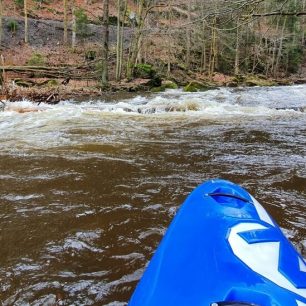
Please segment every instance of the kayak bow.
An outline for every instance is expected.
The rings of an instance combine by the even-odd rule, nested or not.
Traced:
[[[143,275],[130,301],[128,306],[195,306],[246,305],[275,306],[306,306],[306,266],[305,261],[283,234],[277,224],[265,210],[249,193],[239,186],[224,180],[211,180],[201,185],[192,192],[181,207],[171,224]]]

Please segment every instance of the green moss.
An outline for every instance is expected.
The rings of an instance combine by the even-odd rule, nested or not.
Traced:
[[[303,54],[304,53],[303,50],[302,46],[297,46],[293,44],[290,44],[287,48],[286,53],[287,51],[288,57],[288,72],[293,73],[297,73],[302,62],[304,57]]]
[[[177,89],[178,87],[178,85],[172,81],[168,80],[164,80],[164,82],[163,80],[160,86],[156,86],[152,88],[151,89],[152,92],[163,92],[167,89]]]
[[[80,8],[76,8],[74,12],[74,13],[76,20],[76,34],[83,38],[87,37],[89,34],[89,27],[88,29],[89,20],[87,15],[84,9]]]
[[[178,85],[175,83],[169,80],[165,81],[164,82],[163,80],[162,85],[165,89],[178,89]]]
[[[211,89],[215,89],[216,87],[210,84],[197,82],[198,81],[193,81],[184,87],[184,91],[187,92],[191,92],[206,91]]]
[[[89,50],[85,51],[85,59],[89,61],[91,61],[95,60],[97,55],[95,50]]]
[[[184,87],[184,91],[187,92],[197,92],[198,90],[196,86],[194,86],[190,83]]]
[[[47,85],[51,87],[58,86],[59,84],[59,82],[57,80],[53,79],[52,79],[48,81]]]
[[[151,92],[156,93],[160,92],[164,92],[166,88],[164,88],[166,87],[162,85],[162,86],[155,87],[151,88]]]
[[[244,84],[247,86],[262,86],[260,87],[269,86],[273,86],[277,85],[276,82],[271,80],[262,78],[255,76],[249,76],[245,78]]]
[[[42,54],[38,53],[34,52],[36,53],[33,53],[29,59],[28,58],[27,65],[32,66],[40,66],[45,65],[45,61],[46,63],[44,56]]]
[[[9,20],[8,23],[7,28],[8,26],[8,30],[12,33],[16,33],[17,29],[18,29],[18,25],[16,21],[14,20]]]
[[[152,78],[156,75],[156,71],[154,70],[152,65],[148,64],[139,64],[135,66],[134,71],[134,77],[141,78]]]
[[[14,1],[17,7],[22,8],[24,5],[24,0],[16,0]]]

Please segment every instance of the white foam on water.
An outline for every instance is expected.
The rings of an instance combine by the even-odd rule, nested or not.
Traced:
[[[305,108],[306,86],[287,87],[239,89],[222,88],[205,92],[186,93],[181,90],[170,90],[163,93],[146,96],[139,96],[119,102],[91,101],[79,103],[68,101],[63,101],[56,105],[49,105],[44,103],[38,104],[27,101],[13,102],[15,103],[6,102],[5,110],[0,113],[0,153],[7,152],[19,154],[29,151],[54,148],[77,147],[80,143],[84,144],[108,143],[113,141],[112,136],[115,132],[119,134],[124,130],[131,128],[135,131],[135,126],[146,128],[157,123],[168,122],[182,119],[189,121],[204,119],[223,122],[237,120],[241,121],[262,119],[275,120],[281,118],[285,119],[306,118]],[[95,133],[98,128],[100,133]]]

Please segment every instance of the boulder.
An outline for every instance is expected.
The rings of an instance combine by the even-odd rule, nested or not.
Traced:
[[[207,83],[204,83],[196,81],[191,81],[189,84],[184,87],[184,91],[187,92],[192,92],[205,91],[218,88],[215,85]]]

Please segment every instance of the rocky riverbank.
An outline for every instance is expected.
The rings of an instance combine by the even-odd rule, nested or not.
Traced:
[[[96,81],[69,80],[39,79],[22,79],[18,78],[12,79],[2,88],[2,93],[0,96],[0,100],[19,101],[25,99],[39,103],[43,102],[53,104],[63,100],[74,100],[103,99],[110,97],[114,94],[122,93],[127,95],[131,93],[140,92],[160,92],[169,89],[181,88],[187,92],[205,91],[222,87],[240,87],[289,85],[306,83],[306,79],[301,78],[275,79],[268,79],[261,76],[250,75],[244,76],[228,76],[216,74],[211,78],[203,76],[186,77],[185,80],[172,78],[171,79],[161,78],[156,79],[142,78],[136,78],[132,80],[123,80],[119,82],[109,82],[109,86],[102,89]]]

